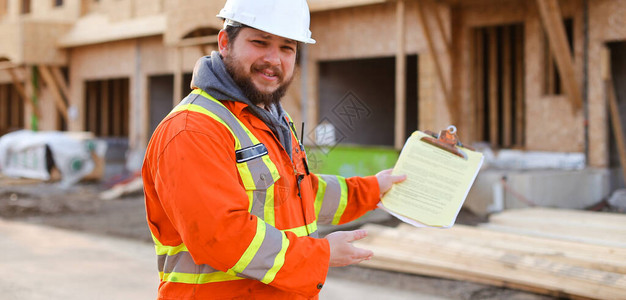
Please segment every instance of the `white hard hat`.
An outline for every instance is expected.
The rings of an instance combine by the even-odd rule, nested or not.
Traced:
[[[310,12],[306,0],[227,0],[224,7],[217,16],[224,19],[228,22],[236,22],[242,24],[279,36],[305,43],[314,44],[316,41],[311,38],[311,31],[309,30],[310,20]]]

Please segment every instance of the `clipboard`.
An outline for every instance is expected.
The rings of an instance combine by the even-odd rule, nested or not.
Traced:
[[[463,146],[458,137],[456,127],[451,125],[437,135],[430,131],[416,131],[409,137],[391,174],[406,174],[408,179],[403,182],[396,184],[383,196],[378,206],[405,222],[418,227],[426,227],[449,228],[453,225],[483,162],[483,155],[469,147]]]

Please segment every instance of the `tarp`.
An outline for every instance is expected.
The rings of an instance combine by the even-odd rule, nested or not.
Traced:
[[[85,176],[92,172],[95,166],[89,147],[94,145],[70,137],[64,133],[55,131],[41,132],[35,132],[28,130],[20,130],[0,137],[0,170],[5,176],[31,178],[45,180],[50,180],[50,171],[53,166],[57,168],[61,174],[61,185],[67,187],[75,183]]]

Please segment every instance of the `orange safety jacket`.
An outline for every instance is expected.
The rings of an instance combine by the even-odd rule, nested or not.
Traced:
[[[266,124],[248,111],[246,103],[231,101],[218,101],[200,89],[195,89],[157,127],[148,146],[142,171],[148,224],[155,243],[160,280],[159,299],[299,299],[316,298],[325,281],[329,265],[329,245],[326,239],[317,238],[317,224],[340,224],[348,222],[375,208],[380,199],[376,176],[344,178],[337,176],[308,174],[305,164],[306,156],[298,141],[292,125],[292,159]]]

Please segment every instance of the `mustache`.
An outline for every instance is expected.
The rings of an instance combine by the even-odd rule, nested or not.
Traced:
[[[256,71],[261,71],[267,69],[268,69],[276,76],[282,81],[284,78],[282,70],[277,66],[274,66],[269,63],[256,63],[252,65],[252,69]]]

